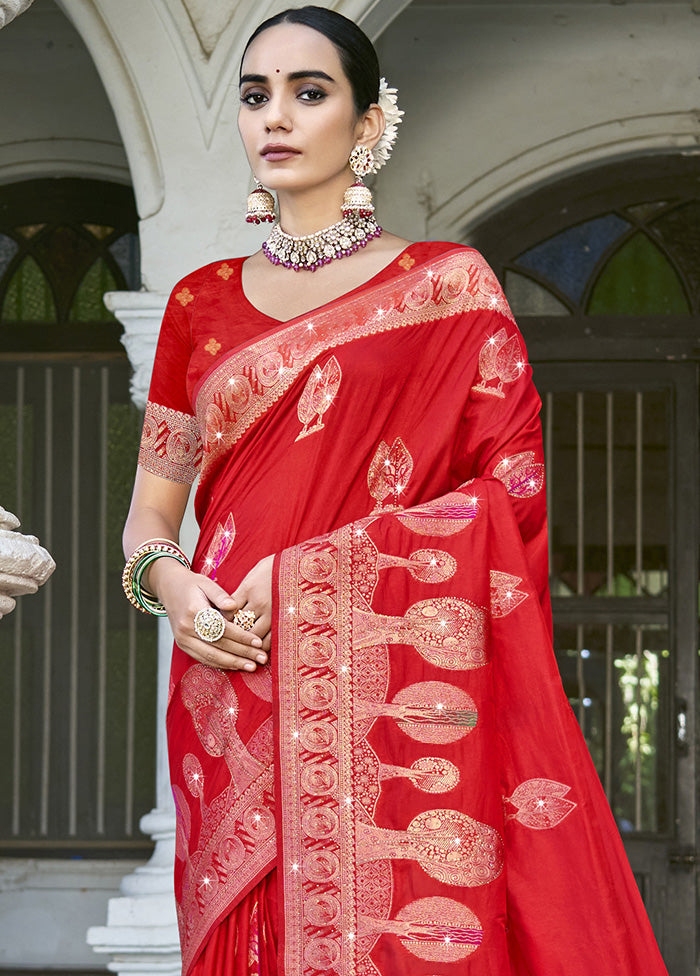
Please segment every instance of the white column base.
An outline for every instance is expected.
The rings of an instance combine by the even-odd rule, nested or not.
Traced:
[[[109,310],[113,312],[123,326],[125,331],[121,339],[134,371],[131,379],[130,390],[132,400],[141,410],[145,409],[160,326],[167,301],[167,295],[150,292],[121,292],[106,292],[102,299]]]
[[[175,816],[172,810],[155,809],[141,819],[140,826],[143,832],[152,835],[157,845],[149,862],[123,878],[120,885],[122,897],[109,899],[107,925],[89,928],[86,940],[95,952],[109,954],[112,960],[106,966],[113,973],[143,976],[180,976],[181,968],[180,947],[175,902],[172,885],[175,837]]]

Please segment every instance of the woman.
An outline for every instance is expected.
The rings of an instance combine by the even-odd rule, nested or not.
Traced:
[[[215,262],[188,275],[173,289],[161,331],[132,506],[124,534],[127,595],[144,609],[167,613],[175,635],[168,720],[171,773],[178,816],[176,888],[186,974],[353,974],[442,973],[628,976],[665,973],[589,755],[564,695],[551,649],[539,405],[519,335],[497,282],[477,252],[451,243],[411,243],[378,230],[366,189],[352,181],[387,158],[398,118],[390,97],[381,94],[373,46],[354,24],[323,8],[307,7],[266,20],[251,38],[242,60],[239,128],[254,176],[276,192],[281,219],[260,251],[248,258]],[[196,508],[201,533],[191,569],[176,544],[186,499],[202,460]],[[268,219],[271,200],[261,185],[249,198],[252,220]]]

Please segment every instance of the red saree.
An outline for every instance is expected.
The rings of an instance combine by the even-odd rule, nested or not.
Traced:
[[[251,674],[211,670],[174,648],[168,723],[171,774],[178,817],[176,887],[185,974],[382,976],[469,973],[475,976],[658,976],[665,973],[612,817],[561,683],[551,648],[539,407],[519,334],[494,276],[476,252],[452,244],[414,245],[367,285],[299,319],[277,323],[250,307],[240,287],[240,261],[217,262],[183,279],[171,296],[158,350],[139,463],[174,481],[191,481],[202,458],[196,509],[202,531],[193,564],[231,590],[260,558],[275,552],[272,664]]]

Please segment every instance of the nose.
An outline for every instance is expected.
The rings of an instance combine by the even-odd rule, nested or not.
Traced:
[[[283,96],[273,96],[268,101],[265,108],[265,127],[268,132],[278,131],[279,130],[288,131],[292,128],[291,115],[287,101]]]

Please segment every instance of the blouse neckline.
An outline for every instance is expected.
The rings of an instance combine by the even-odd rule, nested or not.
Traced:
[[[242,302],[255,317],[272,324],[276,327],[306,316],[315,314],[320,310],[367,288],[406,270],[401,263],[410,250],[419,246],[416,242],[410,244],[372,276],[361,284],[334,299],[287,319],[278,319],[266,314],[250,301],[244,291],[242,277],[243,267],[246,257],[239,259],[237,273],[237,281],[238,289]]]

